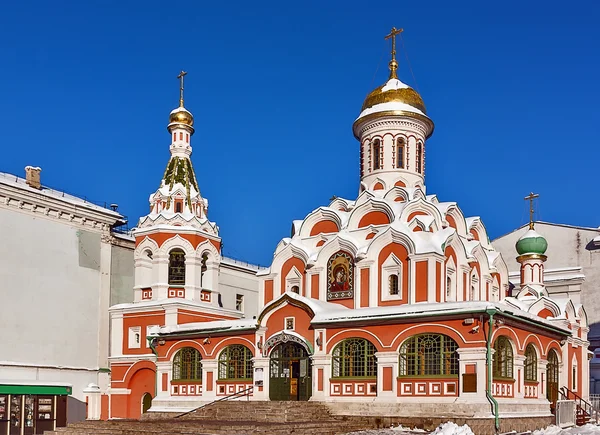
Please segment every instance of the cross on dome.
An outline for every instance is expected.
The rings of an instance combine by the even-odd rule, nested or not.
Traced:
[[[180,78],[180,107],[183,107],[184,105],[184,78],[186,74],[188,73],[182,70],[177,77],[179,80]]]
[[[530,208],[529,213],[530,211],[530,216],[529,229],[534,229],[534,210],[533,203],[534,199],[539,197],[539,194],[534,194],[532,191],[529,195],[524,198],[524,200],[528,200],[530,203]]]
[[[394,78],[398,79],[397,74],[398,63],[396,60],[396,36],[402,33],[404,29],[397,29],[394,27],[392,27],[391,32],[385,36],[385,40],[391,39],[392,43],[392,47],[391,54],[392,58],[389,64],[390,72],[390,79]]]

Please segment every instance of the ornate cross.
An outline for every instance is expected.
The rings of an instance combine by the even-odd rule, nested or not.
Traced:
[[[385,38],[387,40],[391,38],[392,40],[392,52],[391,50],[392,57],[392,61],[395,61],[396,49],[396,35],[398,35],[403,32],[403,29],[397,29],[394,27],[392,27],[390,34],[386,35]]]
[[[180,78],[180,107],[183,107],[184,105],[184,76],[187,75],[187,72],[183,71],[181,71],[177,77],[179,80]]]
[[[530,218],[529,229],[534,229],[534,212],[533,203],[534,199],[539,197],[539,194],[534,194],[532,191],[529,195],[524,198],[524,200],[529,200],[530,204],[530,211],[529,209],[530,214]]]

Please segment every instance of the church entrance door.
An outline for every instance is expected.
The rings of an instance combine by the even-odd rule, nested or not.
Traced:
[[[299,343],[290,342],[278,344],[271,353],[270,360],[270,383],[269,392],[270,400],[279,401],[306,401],[312,396],[312,381],[311,377],[312,369],[310,359],[308,353]]]

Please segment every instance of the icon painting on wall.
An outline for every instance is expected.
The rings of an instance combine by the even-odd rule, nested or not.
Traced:
[[[327,274],[328,283],[327,286],[327,299],[330,300],[353,298],[354,272],[354,266],[352,257],[348,254],[342,251],[340,251],[333,255],[328,261]]]

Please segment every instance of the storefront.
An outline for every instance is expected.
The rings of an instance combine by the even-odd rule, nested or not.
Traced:
[[[45,431],[51,431],[57,428],[66,426],[67,418],[67,396],[71,394],[73,388],[67,384],[18,384],[2,383],[0,387],[0,435],[26,435],[41,434]]]

